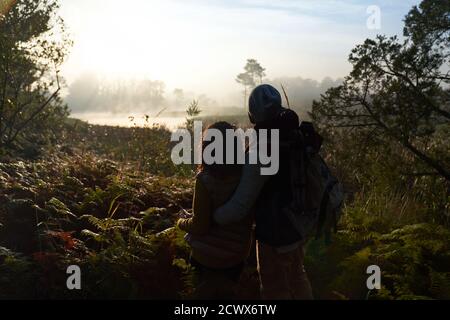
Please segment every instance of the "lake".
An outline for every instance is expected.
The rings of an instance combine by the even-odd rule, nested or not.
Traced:
[[[85,113],[72,113],[70,117],[82,120],[87,122],[91,124],[100,125],[120,126],[125,127],[140,126],[144,126],[145,124],[152,125],[164,125],[172,130],[176,129],[185,123],[186,120],[184,116],[162,116],[155,118],[150,117],[147,123],[143,114],[123,113],[90,112]]]

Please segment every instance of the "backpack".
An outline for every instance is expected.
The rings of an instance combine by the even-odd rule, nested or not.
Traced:
[[[344,194],[342,185],[332,173],[324,160],[319,153],[322,147],[323,139],[316,131],[311,122],[303,122],[298,129],[293,132],[293,137],[288,141],[290,150],[290,184],[292,195],[292,200],[282,210],[303,240],[313,237],[317,239],[324,235],[327,241],[330,241],[331,230],[337,231],[337,223],[341,214],[341,210],[344,200]]]

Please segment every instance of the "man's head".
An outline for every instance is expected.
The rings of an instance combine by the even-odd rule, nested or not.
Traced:
[[[270,120],[276,118],[279,113],[283,110],[282,104],[282,100],[281,95],[277,89],[270,85],[265,84],[259,86],[254,89],[250,96],[249,101],[249,114],[250,120],[253,124],[257,124],[265,122]]]

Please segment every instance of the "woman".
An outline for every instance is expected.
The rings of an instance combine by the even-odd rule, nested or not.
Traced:
[[[197,282],[193,298],[200,299],[234,299],[236,294],[235,290],[246,260],[251,250],[252,238],[252,215],[239,222],[224,226],[218,226],[213,221],[213,213],[215,209],[226,203],[234,193],[239,183],[241,175],[241,165],[216,164],[208,165],[202,163],[197,176],[193,204],[193,216],[188,219],[180,219],[177,224],[179,228],[187,232],[187,240],[192,248],[191,263],[197,272]],[[222,133],[223,141],[223,159],[227,159],[226,140],[226,130],[236,130],[231,124],[224,122],[219,122],[212,125],[205,130],[203,138],[208,130],[215,129]],[[202,140],[202,152],[212,142]],[[236,156],[237,145],[234,142]]]

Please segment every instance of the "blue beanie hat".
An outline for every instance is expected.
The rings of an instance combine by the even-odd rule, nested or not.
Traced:
[[[252,123],[255,124],[270,120],[274,118],[283,110],[282,105],[282,97],[277,89],[270,85],[265,84],[259,86],[254,89],[250,96],[249,101],[249,116]]]

